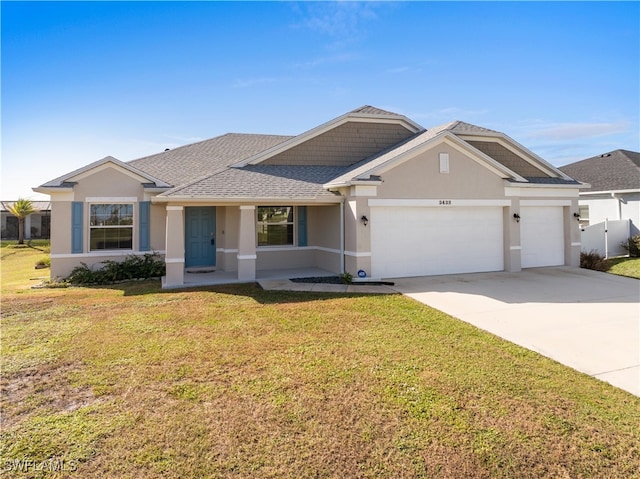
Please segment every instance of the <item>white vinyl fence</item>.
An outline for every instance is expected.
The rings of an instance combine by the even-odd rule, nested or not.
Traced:
[[[589,226],[583,229],[581,233],[581,251],[586,252],[596,251],[602,256],[606,258],[625,255],[629,253],[620,244],[626,242],[630,236],[630,220],[626,219],[624,220],[605,220],[604,222]]]

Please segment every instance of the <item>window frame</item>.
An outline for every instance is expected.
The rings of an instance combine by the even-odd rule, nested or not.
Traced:
[[[287,248],[296,247],[298,239],[297,236],[297,207],[293,205],[260,205],[256,207],[256,248],[267,248],[271,249],[276,248]],[[260,244],[260,238],[261,226],[265,225],[268,229],[268,225],[280,226],[283,225],[292,226],[292,243],[276,244]],[[260,220],[260,209],[264,208],[290,208],[291,212],[291,221],[272,223]]]
[[[123,200],[116,198],[110,199],[106,198],[99,201],[94,201],[88,202],[87,214],[88,218],[87,224],[88,234],[87,240],[88,246],[87,251],[91,253],[102,252],[130,252],[134,251],[135,239],[136,232],[135,225],[137,215],[136,212],[136,201],[127,200]],[[94,230],[117,229],[122,229],[125,228],[130,228],[131,232],[131,246],[127,248],[92,248],[92,233]],[[92,225],[92,211],[95,206],[131,206],[131,220],[130,224],[105,225]]]

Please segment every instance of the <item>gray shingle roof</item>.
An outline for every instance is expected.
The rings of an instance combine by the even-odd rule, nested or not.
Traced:
[[[130,161],[129,164],[174,186],[184,185],[233,164],[246,158],[292,138],[291,136],[245,134],[230,133],[221,136],[180,147],[157,154]]]
[[[351,113],[360,113],[367,114],[384,115],[399,116],[399,114],[385,110],[380,109],[369,105],[365,105],[350,112]]]
[[[591,184],[591,188],[582,190],[586,192],[640,189],[640,153],[632,151],[619,149],[614,151],[576,162],[559,168],[564,173],[582,182]]]
[[[455,134],[500,134],[500,132],[468,123],[460,121],[455,121],[450,123],[451,126],[447,129]]]
[[[580,182],[572,179],[559,178],[549,177],[525,177],[528,183],[540,184],[557,185],[580,185]],[[511,183],[522,183],[522,182],[514,180],[510,180]]]
[[[335,178],[332,182],[339,183],[345,182],[360,177],[370,171],[380,166],[394,158],[428,141],[447,129],[449,123],[444,125],[420,132],[392,147],[371,157],[365,159],[347,168],[340,176]]]
[[[291,199],[335,199],[336,195],[324,189],[322,185],[344,171],[345,167],[306,166],[257,165],[251,165],[241,168],[228,168],[185,186],[176,188],[160,196],[199,197],[203,196],[223,199],[243,198],[270,199],[274,198]]]

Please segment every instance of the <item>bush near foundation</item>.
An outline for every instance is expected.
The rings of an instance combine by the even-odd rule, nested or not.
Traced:
[[[625,242],[624,241],[621,245],[628,253],[630,257],[640,257],[640,233],[639,235],[635,235],[631,237]]]
[[[580,259],[580,267],[582,268],[594,270],[599,271],[606,271],[608,268],[605,259],[597,251],[593,250],[589,252],[581,252]]]
[[[109,260],[102,262],[104,266],[94,269],[83,263],[72,270],[71,274],[64,280],[67,282],[75,285],[94,284],[109,284],[124,281],[140,279],[158,278],[166,274],[165,261],[155,253],[147,253],[142,256],[130,255],[126,257],[123,261],[115,261]]]

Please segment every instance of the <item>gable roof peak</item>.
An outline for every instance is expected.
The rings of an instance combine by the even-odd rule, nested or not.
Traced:
[[[490,134],[494,135],[503,133],[490,129],[462,121],[457,120],[452,122],[451,123],[451,127],[447,128],[453,133],[458,134]]]
[[[397,113],[385,110],[369,105],[365,105],[355,109],[348,113],[355,113],[375,115],[401,116],[404,116]]]

